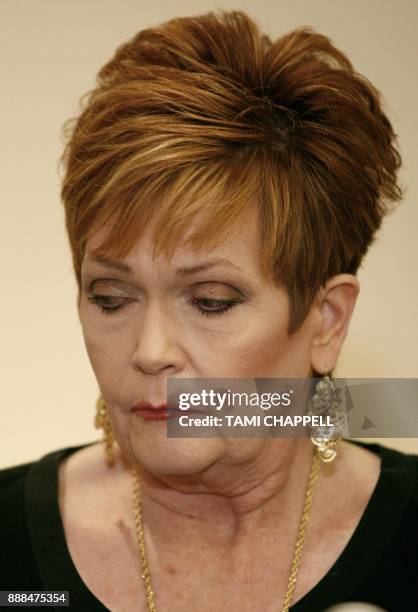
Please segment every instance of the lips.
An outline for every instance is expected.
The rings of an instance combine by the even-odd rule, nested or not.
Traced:
[[[203,410],[195,407],[186,411],[181,409],[174,403],[170,403],[170,405],[166,402],[159,404],[153,404],[150,402],[144,400],[131,407],[130,412],[131,412],[140,416],[146,420],[164,420],[193,413],[201,415],[205,413]]]
[[[175,406],[168,406],[167,401],[160,404],[153,404],[149,402],[145,401],[141,401],[133,406],[131,409],[131,412],[138,414],[146,420],[165,420],[173,417],[180,412],[179,408]]]
[[[154,411],[154,412],[167,410],[168,408],[167,402],[164,402],[160,404],[155,405],[149,402],[144,400],[134,405],[131,409],[131,411],[141,410]]]
[[[154,421],[165,420],[173,417],[174,415],[168,411],[162,410],[148,410],[143,409],[139,410],[134,410],[133,413],[139,415],[146,420]]]

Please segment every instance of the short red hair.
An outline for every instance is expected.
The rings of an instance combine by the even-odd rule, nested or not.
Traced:
[[[303,27],[273,41],[261,32],[253,20],[242,11],[221,11],[200,16],[173,19],[162,25],[141,31],[117,50],[113,58],[98,72],[97,87],[86,95],[80,116],[67,124],[68,141],[63,157],[65,171],[62,194],[75,273],[80,290],[80,272],[87,238],[110,221],[112,230],[102,244],[101,253],[110,258],[126,257],[149,221],[159,217],[153,239],[156,253],[172,254],[196,214],[204,212],[204,221],[186,243],[200,250],[225,238],[229,226],[250,207],[257,207],[262,229],[264,272],[287,289],[291,304],[290,334],[301,325],[320,286],[339,272],[355,274],[391,202],[402,198],[396,177],[400,162],[392,126],[382,109],[379,92],[364,77],[355,72],[348,58],[325,36]]]

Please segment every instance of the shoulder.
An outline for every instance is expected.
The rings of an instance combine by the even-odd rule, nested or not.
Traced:
[[[40,494],[45,494],[47,488],[53,491],[57,480],[58,468],[61,461],[66,457],[85,445],[61,448],[44,455],[35,460],[22,463],[9,467],[0,469],[0,527],[1,531],[10,530],[14,527],[19,528],[26,521],[26,517],[29,511],[29,503],[31,494],[36,490]]]
[[[360,444],[365,448],[372,451],[381,457],[382,467],[386,469],[386,471],[393,473],[400,473],[407,474],[409,482],[415,484],[415,490],[418,486],[418,454],[412,453],[407,453],[385,445],[387,444],[362,442],[360,443],[357,440],[357,444]]]
[[[114,465],[110,468],[105,463],[102,445],[97,443],[82,449],[61,461],[59,468],[59,500],[61,515],[66,529],[71,524],[84,524],[88,522],[98,528],[101,524],[108,525],[109,518],[115,516],[130,504],[131,486],[130,476],[127,472],[127,465],[119,449],[116,449]]]
[[[25,488],[28,474],[36,461],[32,461],[0,470],[0,536],[1,540],[0,557],[1,580],[3,587],[8,589],[38,587],[40,586],[36,563],[33,555],[30,535],[27,523]],[[24,579],[24,584],[19,583]]]
[[[383,444],[367,442],[350,439],[341,443],[340,463],[342,467],[329,511],[326,504],[321,503],[321,510],[328,513],[326,524],[332,526],[334,522],[340,520],[343,525],[354,516],[354,528],[341,554],[329,572],[328,577],[316,591],[314,596],[327,599],[328,593],[333,592],[338,601],[362,601],[372,603],[388,610],[412,610],[416,601],[416,570],[418,563],[418,456],[387,447],[382,439]]]
[[[35,460],[0,469],[0,528],[4,530],[23,520],[26,509],[27,486],[31,476],[45,459],[59,453],[65,452],[66,449],[59,449],[59,450]]]
[[[28,471],[34,463],[34,461],[23,463],[17,465],[1,469],[0,470],[0,492],[2,492],[5,487],[13,487],[24,478]]]
[[[377,553],[374,566],[356,594],[360,601],[372,592],[378,593],[380,599],[376,603],[388,609],[412,610],[416,604],[416,574],[418,563],[418,455],[399,451],[379,444],[373,445],[382,457],[382,466],[380,479],[373,498],[367,518],[363,523],[363,536]],[[357,561],[360,555],[356,555]]]
[[[388,486],[388,496],[392,493],[393,495],[404,496],[406,501],[405,510],[402,521],[405,531],[409,533],[410,542],[414,541],[416,549],[416,560],[418,564],[418,523],[417,519],[418,515],[418,454],[406,453],[393,449],[384,448],[383,452],[386,456],[387,473],[391,475],[390,488]],[[406,536],[405,543],[408,543],[408,536]]]
[[[356,444],[380,457],[380,465],[379,476],[368,507],[367,520],[364,520],[364,534],[377,529],[380,533],[376,545],[380,543],[385,550],[385,555],[382,551],[382,560],[394,566],[401,564],[407,572],[417,568],[418,559],[418,454],[408,453],[377,443],[356,442]]]
[[[383,466],[387,468],[406,470],[417,477],[418,467],[418,454],[404,452],[386,445],[383,438],[382,443],[365,441],[357,439],[344,439],[343,443],[357,449],[380,458],[380,461]]]
[[[0,584],[5,589],[41,589],[43,584],[39,571],[39,550],[34,543],[43,537],[43,525],[48,524],[52,530],[56,528],[57,517],[54,512],[57,495],[58,469],[61,459],[83,446],[62,448],[51,452],[35,460],[0,469]]]
[[[418,504],[418,454],[404,452],[388,446],[383,443],[371,442],[366,442],[358,440],[349,440],[350,445],[362,451],[379,459],[380,469],[380,480],[384,480],[385,488],[389,493],[393,488],[393,493],[398,489],[404,493],[403,497],[407,498],[413,504]]]
[[[412,568],[412,556],[418,564],[418,484],[418,455],[403,452],[380,443],[351,440],[344,442],[344,449],[348,452],[349,462],[340,482],[338,497],[344,501],[346,508],[358,498],[364,510],[358,527],[365,538],[376,536],[375,546],[382,549],[382,556],[387,560],[390,556],[393,563],[409,560],[407,565]],[[391,556],[386,554],[391,549]]]
[[[2,530],[16,519],[23,510],[26,476],[37,461],[32,461],[1,469],[0,472],[0,523]]]

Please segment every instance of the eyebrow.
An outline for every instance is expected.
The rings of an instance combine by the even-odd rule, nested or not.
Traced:
[[[223,264],[233,267],[242,272],[243,271],[239,266],[224,258],[218,258],[213,260],[200,263],[192,266],[176,268],[175,270],[175,274],[182,277],[195,274],[218,265]],[[97,256],[86,258],[86,261],[89,261],[103,265],[107,267],[119,270],[130,275],[134,274],[133,269],[127,264],[121,261],[116,261]]]

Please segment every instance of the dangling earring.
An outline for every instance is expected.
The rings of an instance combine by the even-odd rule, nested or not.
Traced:
[[[101,442],[104,446],[105,459],[108,466],[112,466],[114,463],[114,450],[113,446],[115,441],[112,430],[109,418],[106,404],[101,393],[96,401],[96,412],[94,422],[95,429],[103,428],[103,434]]]
[[[315,392],[310,400],[310,408],[308,414],[312,416],[329,416],[333,425],[330,427],[311,427],[312,434],[311,441],[317,448],[319,456],[323,462],[330,462],[334,460],[337,454],[336,446],[338,441],[342,436],[342,432],[347,423],[346,412],[342,404],[341,397],[342,389],[337,389],[326,371],[323,377],[316,385]]]

